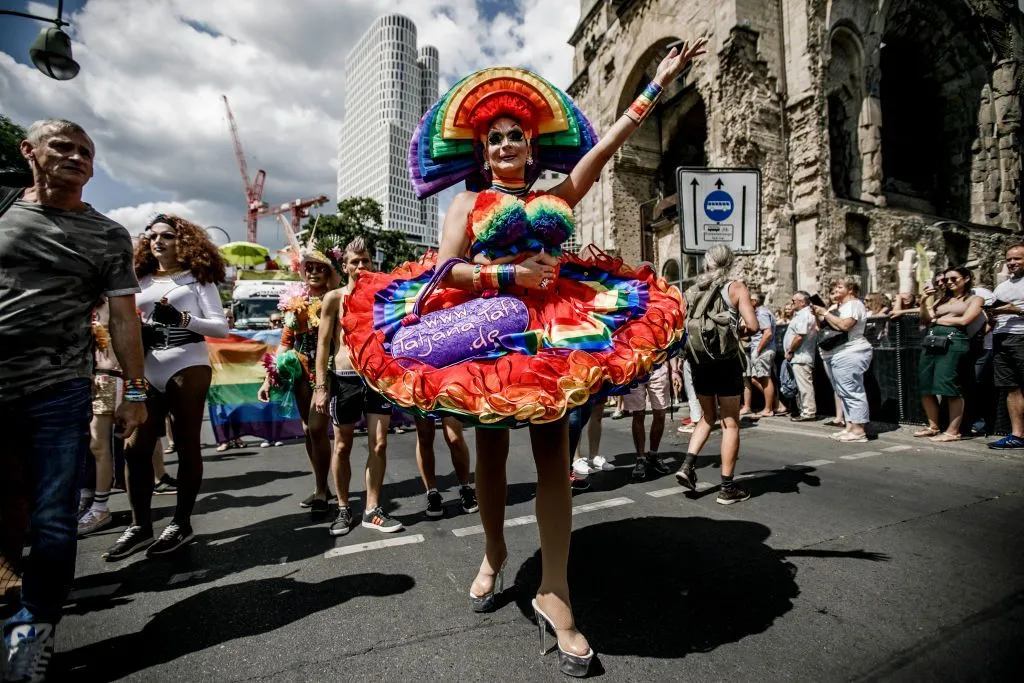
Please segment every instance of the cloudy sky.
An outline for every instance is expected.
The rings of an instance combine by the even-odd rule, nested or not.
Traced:
[[[566,42],[578,18],[579,5],[576,1],[508,0],[296,0],[268,2],[247,0],[65,0],[65,13],[81,73],[73,81],[57,82],[44,77],[29,63],[27,51],[42,23],[0,16],[0,111],[23,126],[44,117],[68,118],[84,125],[98,145],[97,175],[86,188],[85,200],[135,232],[156,212],[175,212],[207,225],[220,225],[236,239],[244,239],[244,196],[220,94],[227,94],[238,124],[251,175],[260,167],[268,172],[264,199],[272,204],[324,193],[333,199],[336,191],[336,139],[344,115],[345,55],[377,16],[400,11],[417,23],[420,44],[432,44],[440,50],[442,89],[470,71],[490,65],[511,64],[534,69],[562,88],[570,84],[572,49]],[[55,17],[56,1],[0,0],[0,7]],[[260,241],[274,248],[284,240],[275,220],[262,219]]]

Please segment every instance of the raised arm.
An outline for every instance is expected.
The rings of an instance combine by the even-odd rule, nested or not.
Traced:
[[[706,39],[700,38],[691,47],[685,44],[681,48],[673,48],[660,64],[655,78],[633,106],[616,121],[604,136],[580,161],[564,181],[551,190],[551,194],[557,195],[567,202],[571,207],[575,207],[596,181],[605,165],[632,134],[643,122],[644,117],[653,109],[662,90],[675,79],[692,60],[705,53]]]

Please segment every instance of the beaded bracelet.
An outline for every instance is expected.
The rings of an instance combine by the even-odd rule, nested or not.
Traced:
[[[144,378],[124,379],[124,392],[123,399],[125,402],[142,403],[146,401],[149,384]]]
[[[479,265],[474,265],[473,272],[473,289],[478,292],[483,290],[481,281],[482,275],[482,270],[483,266]]]
[[[629,107],[623,114],[629,118],[639,126],[653,110],[654,106],[662,94],[663,90],[662,86],[653,81],[648,84],[644,90]]]

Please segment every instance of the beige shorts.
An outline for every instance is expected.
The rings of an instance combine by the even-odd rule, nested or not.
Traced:
[[[630,412],[642,412],[646,410],[646,405],[649,398],[651,410],[667,410],[669,401],[669,392],[670,372],[655,372],[647,383],[638,386],[625,396],[624,403],[625,409]]]
[[[113,415],[119,401],[121,392],[121,378],[105,374],[96,374],[93,379],[93,415]]]

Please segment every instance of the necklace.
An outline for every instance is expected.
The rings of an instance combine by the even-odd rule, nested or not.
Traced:
[[[527,194],[529,190],[529,186],[523,180],[502,180],[494,179],[490,188],[502,193],[517,196],[523,196]]]

